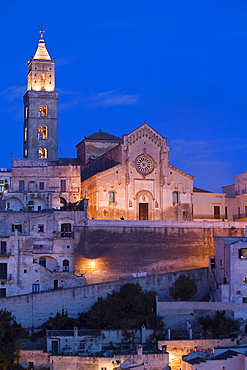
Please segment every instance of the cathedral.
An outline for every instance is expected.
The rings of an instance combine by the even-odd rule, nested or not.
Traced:
[[[27,91],[24,97],[24,159],[13,159],[12,170],[12,185],[5,196],[7,210],[17,211],[24,210],[38,211],[52,209],[66,209],[76,207],[83,198],[87,198],[89,206],[88,211],[89,218],[96,219],[157,220],[193,220],[192,209],[193,177],[170,165],[169,147],[167,140],[146,123],[121,138],[101,131],[92,134],[76,145],[77,151],[77,158],[58,158],[58,94],[55,90],[55,62],[47,51],[42,31],[40,31],[40,38],[37,49],[32,59],[28,62]]]

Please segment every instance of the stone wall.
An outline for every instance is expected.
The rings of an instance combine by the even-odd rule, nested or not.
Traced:
[[[247,323],[247,313],[246,309],[245,304],[240,304],[232,302],[198,302],[194,301],[186,302],[167,302],[157,301],[157,311],[158,315],[162,316],[166,325],[166,329],[170,328],[173,330],[187,330],[187,322],[192,326],[193,336],[195,329],[199,334],[200,328],[198,325],[198,318],[204,315],[208,315],[212,316],[218,311],[225,311],[227,317],[231,317],[235,319],[239,319],[240,323],[240,331],[245,332],[245,327]],[[172,339],[172,332],[171,337]],[[189,339],[189,333],[188,336]]]
[[[112,369],[113,365],[117,366],[117,361],[124,362],[125,369],[132,368],[137,368],[141,370],[149,369],[150,370],[163,370],[166,364],[168,364],[169,358],[168,353],[156,353],[144,354],[146,353],[140,355],[136,354],[116,355],[113,357],[99,357],[77,356],[51,356],[50,359],[52,366],[52,370],[78,370],[76,369],[85,370],[91,370]]]
[[[82,274],[86,275],[88,283],[92,283],[168,272],[188,269],[208,267],[208,256],[214,254],[214,236],[243,236],[245,223],[239,222],[205,222],[149,221],[131,221],[121,220],[115,221],[93,220],[89,220],[87,226],[83,225],[75,225],[75,273],[79,275]]]
[[[20,350],[19,355],[20,356],[19,360],[19,364],[25,368],[30,368],[29,366],[30,362],[33,362],[34,366],[33,368],[38,369],[50,369],[50,354],[40,350]]]
[[[169,288],[180,274],[185,274],[197,280],[199,290],[198,299],[207,292],[207,269],[199,269],[195,270],[183,271],[176,273],[153,275],[140,278],[133,278],[99,284],[95,284],[67,289],[62,289],[46,292],[36,293],[4,298],[0,298],[0,309],[6,309],[12,312],[16,318],[17,322],[21,323],[24,327],[37,327],[45,322],[50,316],[54,316],[63,309],[68,311],[69,316],[77,318],[79,312],[85,312],[89,310],[93,304],[97,301],[99,297],[105,297],[114,290],[119,290],[120,286],[126,283],[138,283],[142,286],[143,290],[152,290],[156,291],[161,299],[169,299]]]

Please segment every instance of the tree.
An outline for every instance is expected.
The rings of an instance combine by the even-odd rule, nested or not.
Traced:
[[[114,291],[110,294],[105,299],[101,298],[94,304],[89,312],[79,314],[79,320],[82,326],[87,328],[104,329],[115,329],[119,328],[126,329],[136,328],[144,324],[155,329],[163,330],[163,324],[162,319],[156,316],[156,292],[152,291],[142,291],[141,286],[137,283],[128,283],[121,286],[119,292]]]
[[[180,275],[176,281],[175,282],[173,286],[170,290],[170,294],[173,299],[183,301],[188,301],[193,299],[197,293],[197,284],[194,280],[190,278],[185,275]]]
[[[48,329],[62,329],[60,330],[72,329],[76,326],[78,325],[78,320],[69,317],[67,311],[62,310],[62,312],[57,312],[57,314],[53,317],[49,317],[49,318],[46,322],[42,324],[42,327]]]
[[[210,338],[218,338],[223,336],[225,337],[229,337],[231,333],[235,332],[239,330],[239,324],[238,320],[230,319],[232,318],[227,317],[223,311],[217,311],[213,317],[211,317],[208,315],[204,317],[199,317],[198,322],[200,324],[205,335]]]
[[[21,329],[21,325],[17,324],[14,318],[10,312],[6,310],[0,310],[0,369],[5,370],[12,368],[14,362],[18,356],[17,351],[18,347],[17,342],[18,334],[18,330]]]

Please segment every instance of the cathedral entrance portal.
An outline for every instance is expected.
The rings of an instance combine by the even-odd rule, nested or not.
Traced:
[[[143,220],[152,220],[152,211],[153,197],[151,193],[147,190],[140,190],[136,195],[136,219]]]
[[[148,220],[148,203],[139,203],[139,220]]]

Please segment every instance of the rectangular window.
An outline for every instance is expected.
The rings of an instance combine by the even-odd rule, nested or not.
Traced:
[[[214,206],[214,219],[220,219],[220,206]]]
[[[0,298],[2,298],[6,297],[6,288],[1,288],[0,291]]]
[[[6,241],[1,241],[0,247],[1,249],[0,253],[1,251],[1,255],[5,255],[7,250],[6,243],[7,245]]]
[[[65,224],[61,224],[61,237],[71,237],[72,234],[71,229],[71,224],[69,223],[63,223]]]
[[[113,191],[109,192],[109,203],[115,203],[115,192],[111,192]]]
[[[38,232],[44,232],[44,225],[42,224],[40,225],[38,225]]]
[[[22,191],[23,193],[25,188],[25,184],[24,180],[19,180],[19,190],[20,194]]]
[[[44,182],[39,182],[39,190],[44,190]]]
[[[38,126],[38,140],[47,140],[48,136],[47,134],[48,130],[47,126]]]
[[[47,111],[48,113],[47,106],[44,106],[40,105],[38,111],[38,116],[41,117],[47,117]]]
[[[7,263],[0,263],[0,279],[2,280],[6,280],[7,278]]]
[[[229,208],[225,207],[225,218],[228,219],[228,209]]]
[[[29,181],[29,191],[34,191],[35,189],[35,181]]]
[[[32,285],[32,292],[34,293],[38,293],[40,290],[40,284],[36,284],[38,283]]]
[[[176,204],[178,203],[178,192],[176,191],[174,192],[173,193],[173,203]]]
[[[24,140],[25,144],[27,140],[27,135],[28,129],[29,128],[25,127],[24,132]]]
[[[243,303],[247,303],[247,297],[243,297],[242,300]]]
[[[15,232],[13,231],[18,230],[18,232],[22,232],[22,225],[20,224],[12,224],[12,232]]]
[[[246,259],[247,257],[247,248],[240,248],[242,249],[238,249],[238,257],[242,259]]]
[[[60,182],[61,188],[61,192],[66,192],[66,180],[64,179],[63,178]]]
[[[43,159],[47,158],[47,149],[41,148],[39,148],[38,151],[38,158]]]

